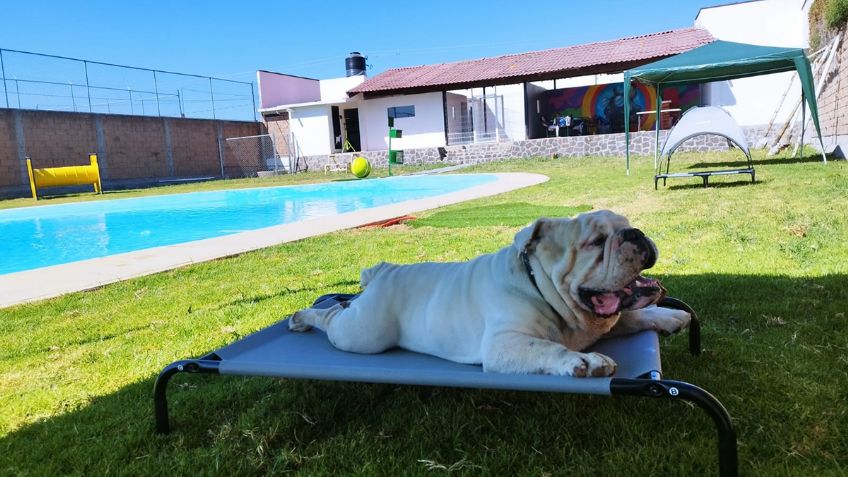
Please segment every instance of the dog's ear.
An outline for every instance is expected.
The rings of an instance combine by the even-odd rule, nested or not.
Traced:
[[[541,218],[521,230],[515,235],[514,241],[514,245],[518,250],[520,252],[532,248],[535,243],[550,226],[549,219]]]

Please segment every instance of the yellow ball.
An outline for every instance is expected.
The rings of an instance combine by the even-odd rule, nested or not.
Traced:
[[[366,158],[362,157],[356,157],[351,164],[351,172],[358,178],[365,178],[370,174],[371,170],[371,166],[369,162]]]

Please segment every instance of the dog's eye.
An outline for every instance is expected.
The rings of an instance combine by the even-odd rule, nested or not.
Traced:
[[[596,246],[599,247],[604,246],[607,239],[607,237],[603,235],[602,235],[598,237],[591,243],[592,246]]]

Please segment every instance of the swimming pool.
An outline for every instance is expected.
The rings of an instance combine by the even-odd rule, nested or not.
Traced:
[[[234,234],[284,224],[445,194],[497,181],[497,176],[489,174],[424,175],[306,185],[190,193],[21,208],[0,211],[0,275],[128,252]]]

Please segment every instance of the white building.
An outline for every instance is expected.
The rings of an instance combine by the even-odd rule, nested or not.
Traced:
[[[288,144],[284,155],[323,156],[346,150],[376,151],[389,149],[387,117],[395,117],[395,127],[403,131],[402,139],[392,139],[392,149],[434,148],[449,145],[499,141],[515,141],[549,136],[550,105],[545,103],[556,90],[593,85],[612,88],[621,83],[623,70],[697,48],[716,39],[772,46],[806,47],[809,0],[758,0],[702,8],[694,18],[694,27],[621,39],[520,54],[442,64],[390,69],[372,78],[357,75],[325,81],[259,71],[260,111],[270,130]],[[795,73],[778,74],[706,84],[697,96],[698,103],[723,106],[741,126],[762,126],[769,122]],[[567,114],[583,118],[586,127],[581,133],[619,132],[623,125],[602,124],[599,106],[583,104],[581,113]],[[800,94],[800,84],[795,80],[779,117],[784,121]],[[580,106],[565,106],[557,110],[578,111]]]
[[[808,14],[812,0],[756,0],[702,8],[695,17],[694,26],[709,31],[712,36],[719,40],[768,46],[799,48],[808,48]],[[785,121],[800,98],[801,88],[794,71],[706,84],[703,92],[705,104],[721,106],[742,126],[761,126],[769,123],[787,90],[786,99],[777,116],[778,120]]]
[[[547,132],[538,120],[544,112],[539,98],[546,92],[564,87],[620,82],[620,73],[627,68],[664,58],[708,43],[714,39],[703,30],[694,27],[640,36],[534,52],[450,63],[390,69],[372,78],[360,75],[328,80],[319,80],[263,71],[258,72],[260,111],[271,132],[286,142],[281,155],[312,156],[326,155],[347,150],[347,142],[356,151],[375,151],[388,149],[388,116],[395,117],[395,128],[403,130],[403,138],[392,141],[392,149],[407,149],[545,137]]]

